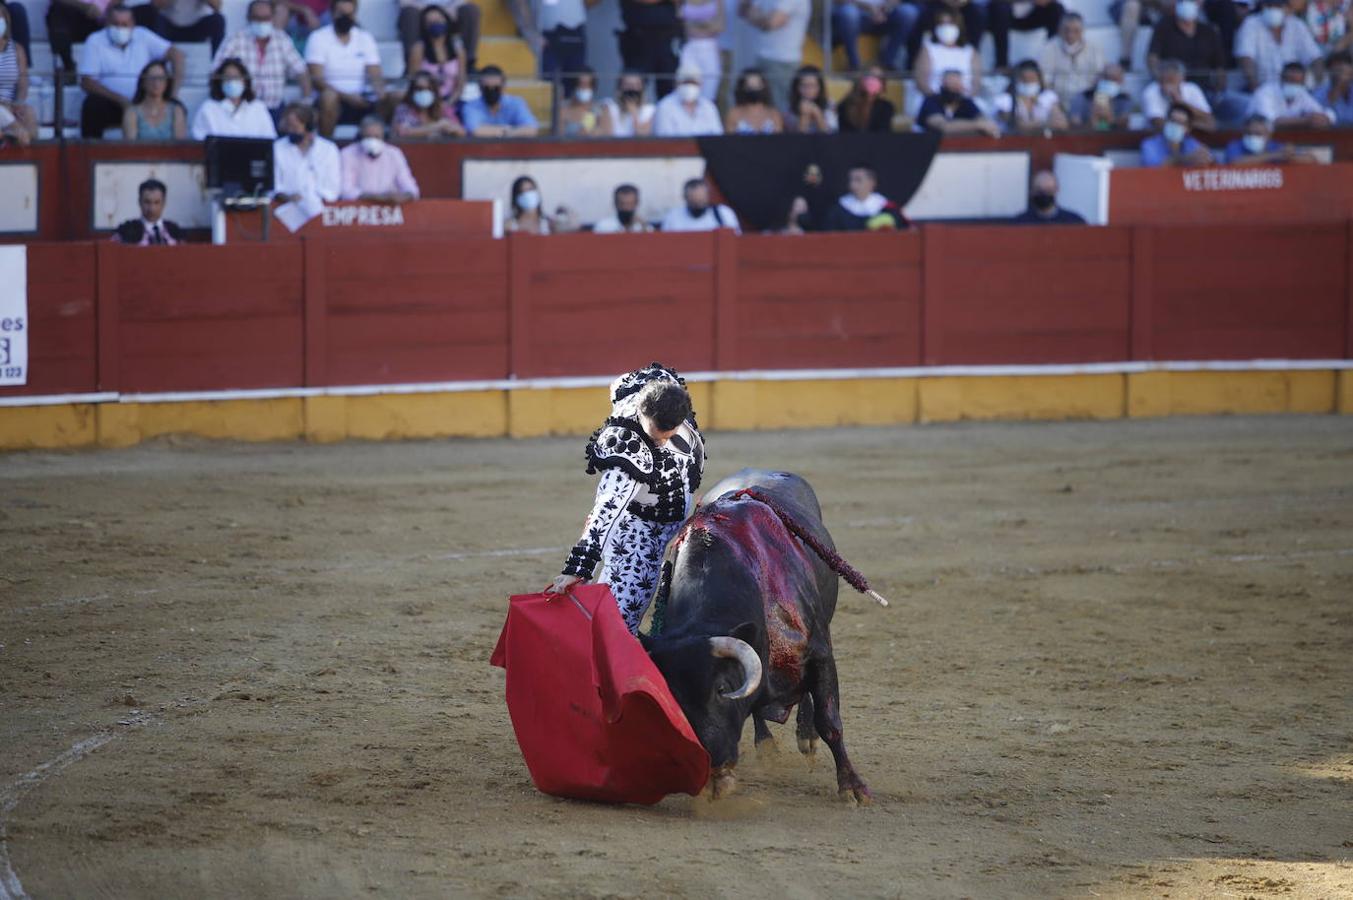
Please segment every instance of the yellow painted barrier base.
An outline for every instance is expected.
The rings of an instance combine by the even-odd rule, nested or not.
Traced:
[[[1057,420],[1192,415],[1288,413],[1353,413],[1353,370],[1160,371],[1137,373],[993,376],[934,376],[801,380],[718,380],[690,385],[702,425],[715,430],[754,430],[947,422],[969,419]],[[605,387],[495,390],[145,403],[119,402],[0,407],[0,450],[130,446],[151,438],[177,434],[246,441],[307,440],[317,442],[457,437],[526,437],[589,433],[609,411]]]

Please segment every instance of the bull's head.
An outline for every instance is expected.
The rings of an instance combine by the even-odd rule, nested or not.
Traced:
[[[717,768],[736,762],[742,728],[762,683],[762,661],[752,643],[756,638],[756,627],[748,623],[736,627],[730,635],[713,635],[641,637],[643,644],[663,676],[699,739],[710,755],[712,765]]]

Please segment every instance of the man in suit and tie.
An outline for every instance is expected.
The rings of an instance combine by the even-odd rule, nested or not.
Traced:
[[[185,235],[178,224],[163,218],[167,189],[164,183],[156,179],[150,179],[140,184],[138,189],[141,218],[128,220],[118,225],[113,238],[115,242],[137,246],[164,245],[176,245],[185,242]]]

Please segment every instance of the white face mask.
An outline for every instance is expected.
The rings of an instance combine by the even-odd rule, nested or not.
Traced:
[[[700,86],[692,83],[683,83],[677,87],[677,93],[680,100],[685,103],[694,103],[700,96]]]
[[[1258,134],[1246,134],[1242,139],[1244,147],[1252,154],[1259,154],[1265,151],[1268,142],[1266,136]]]
[[[942,23],[935,28],[935,36],[942,44],[949,45],[954,45],[957,41],[959,37],[959,28],[956,24],[950,23]]]
[[[584,104],[588,104],[592,102],[594,91],[590,88],[579,88],[574,92],[574,97],[577,102]]]
[[[1121,90],[1120,86],[1117,82],[1106,79],[1101,79],[1097,84],[1095,90],[1096,94],[1112,99],[1118,96]]]
[[[250,21],[249,27],[255,38],[262,40],[269,39],[273,33],[273,26],[271,22],[267,21]]]
[[[1037,97],[1041,92],[1041,86],[1036,82],[1026,82],[1022,81],[1017,83],[1016,90],[1019,96],[1027,98]]]
[[[1179,20],[1187,22],[1192,22],[1197,20],[1199,16],[1199,4],[1194,0],[1179,0],[1175,8],[1176,16]]]
[[[1303,94],[1305,90],[1304,85],[1297,83],[1290,83],[1284,82],[1281,86],[1281,91],[1284,98],[1289,101],[1295,100]]]
[[[234,79],[229,79],[222,82],[222,90],[225,96],[230,99],[238,99],[243,96],[245,89],[245,85],[242,80]]]
[[[431,90],[423,89],[414,92],[412,96],[413,102],[417,107],[426,109],[432,107],[435,100],[435,93]]]
[[[131,40],[133,29],[129,27],[109,26],[108,29],[109,36],[113,43],[118,46],[126,46]]]
[[[530,211],[537,209],[540,204],[540,195],[538,191],[533,189],[524,191],[518,195],[517,201],[517,205],[521,210]]]
[[[1287,14],[1283,8],[1270,6],[1264,9],[1262,13],[1264,23],[1269,27],[1275,29],[1281,27],[1284,23]]]
[[[361,145],[366,153],[372,157],[376,157],[380,155],[383,150],[385,143],[382,138],[371,136],[361,138]]]
[[[4,19],[0,19],[0,38],[2,38],[6,35],[7,31],[7,23]]]
[[[1165,123],[1162,130],[1163,135],[1168,142],[1174,144],[1181,144],[1187,133],[1187,128],[1184,124],[1170,120]]]

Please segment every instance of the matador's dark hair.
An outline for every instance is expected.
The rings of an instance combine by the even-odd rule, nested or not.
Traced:
[[[653,381],[644,387],[640,394],[639,403],[639,411],[651,420],[661,431],[669,431],[676,428],[691,416],[691,400],[685,388],[680,385],[667,381]]]

